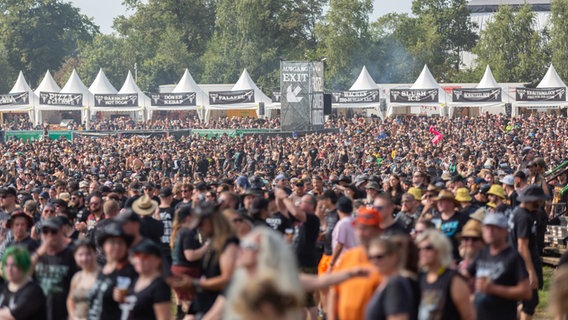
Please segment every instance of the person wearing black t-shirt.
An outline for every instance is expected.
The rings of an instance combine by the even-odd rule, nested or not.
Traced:
[[[548,197],[539,185],[528,185],[517,198],[520,204],[512,213],[510,238],[512,247],[519,252],[526,266],[529,276],[529,280],[530,286],[533,292],[531,299],[523,301],[522,314],[522,319],[526,320],[531,319],[539,302],[538,293],[538,288],[542,288],[543,281],[542,262],[539,254],[537,236],[537,214],[544,202]]]
[[[46,299],[41,287],[28,276],[31,266],[31,259],[28,251],[20,247],[10,247],[5,252],[2,260],[5,261],[2,266],[4,277],[7,282],[0,285],[0,319],[35,320],[42,320],[47,319],[46,315]]]
[[[379,194],[375,199],[373,203],[375,207],[380,212],[382,220],[381,221],[381,227],[385,236],[388,236],[398,234],[409,236],[408,232],[404,225],[399,221],[394,219],[394,213],[395,205],[391,197],[387,194]]]
[[[42,235],[42,244],[38,249],[34,255],[34,276],[43,290],[47,300],[47,320],[66,319],[68,315],[66,305],[66,300],[69,292],[71,280],[73,276],[78,269],[74,259],[72,250],[69,246],[65,236],[62,230],[63,223],[59,217],[55,217],[44,221],[41,229]]]
[[[160,246],[150,241],[142,242],[132,249],[134,267],[139,276],[135,281],[131,283],[126,298],[117,287],[112,294],[115,300],[121,303],[122,319],[152,320],[159,319],[171,319],[171,294],[170,289],[161,275],[161,270],[162,254]]]
[[[530,299],[531,293],[528,276],[524,262],[516,250],[509,246],[508,239],[508,218],[502,214],[489,214],[483,221],[483,238],[487,246],[480,251],[474,260],[468,267],[467,271],[469,275],[476,278],[475,295],[474,303],[477,311],[477,319],[490,320],[517,320],[517,305],[518,301]]]
[[[159,220],[162,222],[164,230],[161,240],[162,247],[164,254],[165,258],[168,259],[169,264],[171,265],[171,258],[170,241],[172,230],[173,221],[174,215],[174,207],[172,206],[173,196],[172,190],[168,187],[165,187],[160,190],[159,200],[160,198],[160,203],[158,208],[158,212]]]
[[[96,281],[89,295],[89,305],[88,320],[120,319],[121,315],[120,305],[113,299],[113,292],[116,287],[126,290],[137,278],[137,274],[133,267],[128,260],[128,249],[133,239],[123,231],[122,225],[118,222],[113,221],[113,223],[108,224],[97,238],[97,245],[103,248],[106,262],[98,276]]]
[[[31,238],[28,231],[30,230],[33,224],[33,220],[30,216],[25,213],[20,211],[20,212],[13,213],[7,222],[6,227],[12,231],[13,239],[6,244],[6,248],[15,245],[21,246],[27,249],[30,254],[32,254],[36,251],[39,246],[38,242]]]

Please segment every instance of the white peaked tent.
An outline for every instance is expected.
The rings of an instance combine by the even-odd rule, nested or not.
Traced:
[[[378,86],[369,73],[365,65],[363,67],[358,77],[349,90],[351,91],[360,90],[367,90],[376,89],[379,87]]]
[[[110,82],[106,76],[102,68],[101,68],[98,73],[95,79],[89,88],[89,90],[93,95],[96,94],[115,94],[118,92],[115,88]],[[94,104],[91,105],[94,106]]]
[[[409,89],[438,89],[438,102],[423,103],[419,102],[412,103],[406,102],[402,103],[398,102],[388,102],[388,106],[387,115],[393,115],[395,107],[410,107],[410,113],[415,114],[425,113],[430,114],[436,114],[445,115],[445,107],[448,102],[451,102],[451,98],[437,82],[432,75],[427,65],[424,65],[421,73],[414,83]]]
[[[264,103],[266,107],[271,104],[272,100],[261,91],[251,78],[248,72],[245,67],[239,79],[232,88],[231,91],[252,90],[254,91],[254,103],[242,103],[226,105],[212,105],[208,104],[206,109],[206,113],[205,120],[208,121],[210,116],[210,110],[256,110],[258,116],[258,107],[260,102]]]
[[[19,105],[8,105],[0,107],[0,112],[11,111],[16,111],[23,112],[27,111],[31,122],[35,122],[34,121],[35,114],[33,109],[38,103],[38,98],[33,91],[29,86],[24,76],[22,71],[20,71],[17,79],[14,85],[10,91],[9,94],[24,93],[28,93],[28,103]]]
[[[487,101],[471,102],[450,102],[450,116],[453,116],[455,107],[468,107],[479,108],[479,114],[487,112],[491,113],[496,114],[504,112],[504,104],[503,99],[508,101],[511,99],[508,95],[508,88],[502,86],[498,84],[493,75],[491,69],[489,65],[487,65],[484,74],[482,78],[475,88],[478,89],[494,89],[501,88],[501,101],[493,101],[485,102]]]
[[[179,81],[171,93],[184,93],[195,92],[196,96],[196,106],[149,106],[150,112],[154,110],[195,110],[200,118],[203,118],[202,112],[204,108],[208,101],[208,97],[206,93],[199,87],[191,75],[188,69],[185,69],[184,73]],[[151,118],[151,113],[148,117]]]
[[[62,90],[61,89],[57,83],[56,83],[51,74],[48,70],[44,77],[34,92],[39,97],[40,92],[54,92],[58,93]]]
[[[82,94],[82,106],[78,107],[66,107],[74,110],[81,110],[81,115],[82,122],[88,121],[88,109],[92,104],[94,100],[93,95],[81,80],[75,69],[73,69],[72,73],[64,87],[63,87],[59,93],[78,94],[78,93]]]
[[[533,108],[545,109],[568,108],[568,101],[515,101],[513,111],[514,115],[517,115],[520,107]],[[556,88],[563,87],[566,91],[566,85],[560,77],[556,71],[553,65],[551,64],[545,75],[537,86],[537,88]]]
[[[133,117],[137,119],[144,116],[144,109],[150,106],[151,102],[149,97],[143,93],[141,89],[137,85],[130,71],[129,70],[127,76],[121,88],[118,92],[118,94],[138,94],[138,107],[116,107],[92,108],[96,111],[121,112],[134,112]],[[140,113],[138,112],[143,111]]]

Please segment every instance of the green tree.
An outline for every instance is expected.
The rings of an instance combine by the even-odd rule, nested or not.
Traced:
[[[562,79],[568,79],[568,0],[552,0],[551,5],[551,15],[550,20],[551,24],[550,41],[550,46],[552,63]]]
[[[534,82],[541,78],[549,62],[544,50],[545,45],[540,33],[534,29],[534,22],[535,16],[530,5],[526,4],[516,12],[509,6],[502,6],[496,13],[492,21],[488,23],[486,29],[481,32],[479,42],[473,52],[478,55],[477,63],[481,67],[490,66],[497,81],[504,82],[514,82],[523,81]]]
[[[12,66],[14,70],[23,70],[32,85],[38,82],[47,69],[58,70],[65,57],[76,54],[79,41],[88,41],[98,30],[91,20],[80,13],[79,9],[61,0],[2,0],[0,4],[0,40],[3,44],[7,53],[8,61]]]
[[[0,77],[0,94],[5,93],[10,91],[13,85],[16,78],[16,74],[8,61],[7,53],[1,42],[0,44],[0,70],[2,70],[4,76]]]
[[[279,88],[279,65],[280,59],[305,59],[304,54],[316,46],[312,31],[314,22],[321,13],[323,0],[312,0],[302,3],[291,0],[220,0],[217,9],[217,22],[214,35],[205,54],[201,60],[205,68],[203,78],[205,82],[221,82],[230,83],[235,81],[245,67],[258,85],[264,88]]]
[[[329,4],[329,8],[323,20],[316,28],[316,34],[319,40],[317,53],[321,56],[327,59],[326,79],[330,80],[327,86],[336,89],[343,89],[349,85],[353,80],[357,73],[365,62],[371,42],[369,16],[373,9],[371,0],[331,0]]]
[[[409,43],[415,56],[430,67],[432,71],[444,80],[449,81],[459,70],[461,66],[461,54],[465,51],[470,51],[475,45],[478,39],[476,32],[477,25],[471,21],[469,11],[466,0],[414,0],[412,6],[413,14],[417,17],[416,32],[419,36],[413,44]]]

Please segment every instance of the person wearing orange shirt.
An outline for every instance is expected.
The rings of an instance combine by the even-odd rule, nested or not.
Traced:
[[[381,280],[381,275],[373,267],[367,256],[367,251],[370,241],[378,236],[381,232],[380,226],[381,222],[381,217],[379,212],[376,208],[370,207],[362,207],[358,210],[358,214],[354,221],[355,231],[359,246],[353,248],[345,252],[341,258],[334,266],[332,272],[338,272],[356,267],[362,267],[372,269],[368,277],[353,278],[334,287],[329,294],[328,300],[327,319],[332,320],[340,319],[343,320],[357,320],[364,319],[366,305],[379,285]]]

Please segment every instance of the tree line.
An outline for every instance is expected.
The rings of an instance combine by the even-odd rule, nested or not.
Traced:
[[[114,21],[112,34],[102,34],[96,24],[71,4],[62,0],[2,0],[0,7],[0,92],[7,92],[21,69],[32,87],[37,86],[48,69],[54,73],[57,81],[62,85],[75,67],[85,84],[90,84],[101,67],[115,86],[120,87],[128,71],[137,66],[139,87],[146,91],[156,91],[159,85],[177,82],[184,69],[188,68],[198,83],[234,83],[245,67],[260,87],[267,93],[279,89],[279,66],[281,60],[314,60],[326,58],[326,89],[333,90],[347,89],[365,64],[376,82],[391,83],[412,82],[426,63],[439,82],[478,82],[486,65],[490,65],[497,81],[537,83],[551,62],[562,77],[568,80],[568,0],[552,0],[550,24],[542,31],[535,28],[535,14],[528,3],[518,9],[502,5],[483,31],[471,20],[466,0],[413,0],[412,14],[388,14],[371,22],[369,17],[373,9],[372,0],[124,0],[123,4],[134,13],[129,16],[119,16]],[[477,55],[476,67],[463,68],[462,52],[471,52]]]

